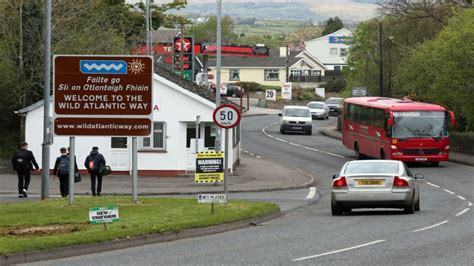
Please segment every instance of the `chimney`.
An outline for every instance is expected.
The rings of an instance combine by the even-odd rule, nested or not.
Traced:
[[[280,57],[286,57],[287,55],[287,47],[280,47]]]

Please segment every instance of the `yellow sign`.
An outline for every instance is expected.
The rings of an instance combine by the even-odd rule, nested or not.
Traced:
[[[224,182],[224,152],[217,152],[211,151],[213,152],[201,152],[197,153],[196,160],[195,183],[213,182],[211,183],[218,182]]]

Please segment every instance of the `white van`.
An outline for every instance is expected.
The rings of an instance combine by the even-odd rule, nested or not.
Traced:
[[[312,116],[309,108],[305,106],[284,106],[282,112],[278,115],[282,117],[280,123],[280,133],[284,134],[287,132],[293,132],[295,131],[300,132],[304,132],[309,135],[313,134],[312,133]]]

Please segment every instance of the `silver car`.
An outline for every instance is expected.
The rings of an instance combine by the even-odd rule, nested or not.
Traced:
[[[306,106],[310,109],[311,113],[313,119],[328,119],[329,117],[329,109],[324,102],[312,101],[313,102],[309,102]]]
[[[413,175],[406,165],[403,162],[394,160],[358,160],[347,162],[344,164],[338,175],[333,176],[331,195],[331,210],[333,215],[340,215],[344,212],[349,212],[354,208],[402,208],[404,212],[410,214],[420,210],[420,191],[416,180],[424,177],[420,174]]]

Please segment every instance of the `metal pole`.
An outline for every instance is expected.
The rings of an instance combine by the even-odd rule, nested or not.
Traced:
[[[150,0],[146,0],[146,49],[147,55],[150,55],[150,18]]]
[[[216,67],[216,108],[220,106],[221,95],[220,91],[221,75],[221,49],[222,39],[221,41],[222,33],[221,25],[222,19],[222,0],[217,0],[217,44]],[[221,130],[217,130],[216,132],[215,145],[215,150],[220,152],[221,148],[221,139],[222,137]]]
[[[68,205],[72,207],[74,200],[74,189],[75,161],[76,163],[75,156],[75,137],[70,137],[69,140],[69,182]]]
[[[133,203],[137,203],[137,192],[138,188],[137,161],[137,137],[132,137],[132,201]]]
[[[383,26],[381,21],[379,24],[379,39],[378,37],[379,45],[379,51],[380,55],[379,60],[379,84],[380,96],[383,97],[384,95],[384,76],[383,72],[384,68],[383,46]]]
[[[44,78],[44,88],[43,92],[44,96],[44,111],[43,132],[42,155],[42,168],[41,191],[41,199],[44,200],[49,198],[49,176],[50,154],[50,137],[52,133],[50,126],[50,81],[51,75],[50,71],[51,67],[51,0],[45,0],[45,35]]]
[[[199,130],[200,120],[200,116],[198,116],[200,115],[196,116],[196,123],[195,121],[196,128],[196,132],[195,133],[196,135],[195,140],[196,138],[195,149],[196,157],[199,150]]]
[[[228,184],[227,179],[228,161],[228,134],[229,136],[228,130],[230,130],[226,128],[225,131],[225,137],[224,142],[225,140],[224,158],[224,193],[226,197],[226,204],[228,201]]]

